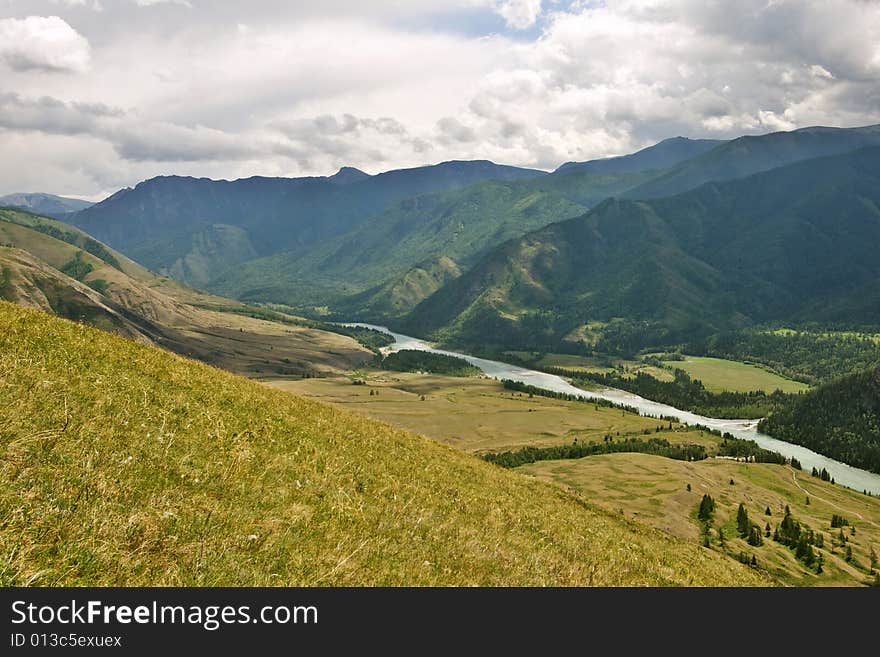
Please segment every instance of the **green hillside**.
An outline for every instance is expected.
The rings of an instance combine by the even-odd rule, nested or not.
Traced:
[[[0,440],[3,484],[0,493],[0,579],[4,585],[566,585],[748,585],[768,583],[755,572],[713,552],[632,523],[556,487],[524,478],[404,431],[252,382],[170,353],[0,301]]]
[[[373,176],[353,175],[343,170],[341,177],[275,178],[256,177],[231,181],[163,175],[122,190],[85,210],[66,216],[70,222],[154,270],[179,277],[184,282],[203,286],[222,271],[257,257],[309,249],[315,245],[358,227],[362,222],[403,199],[474,184],[486,180],[520,180],[546,175],[541,171],[499,165],[486,161],[446,162],[437,165],[392,171]]]
[[[212,290],[225,295],[259,301],[279,301],[294,305],[329,305],[342,308],[341,312],[358,312],[361,305],[372,306],[370,298],[391,280],[405,277],[428,261],[444,258],[457,263],[468,263],[496,244],[556,221],[583,213],[583,206],[554,194],[533,190],[530,186],[516,183],[489,181],[469,187],[405,200],[341,237],[325,242],[306,252],[283,253],[252,261],[228,271],[209,285]],[[399,304],[398,314],[411,310],[423,297]],[[372,289],[366,298],[360,295]]]
[[[403,315],[453,277],[449,263],[466,270],[490,249],[508,240],[555,222],[580,215],[587,208],[656,176],[657,170],[615,174],[574,172],[511,182],[487,181],[463,188],[406,199],[340,237],[321,242],[310,249],[282,253],[244,263],[230,269],[207,286],[217,293],[255,301],[279,301],[302,308],[329,306],[334,315],[347,319],[389,319]]]
[[[817,158],[730,182],[712,183],[678,196],[650,201],[609,200],[581,217],[554,224],[496,248],[471,269],[418,306],[402,325],[409,332],[469,345],[493,345],[551,351],[568,341],[607,351],[630,351],[649,346],[673,345],[764,321],[815,320],[861,325],[880,324],[880,260],[876,256],[876,244],[880,243],[880,149],[873,148],[828,158]]]
[[[880,366],[847,376],[826,384],[793,399],[789,405],[778,410],[762,421],[759,427],[761,431],[780,439],[805,446],[818,452],[858,467],[880,473]],[[875,361],[880,364],[880,352]]]

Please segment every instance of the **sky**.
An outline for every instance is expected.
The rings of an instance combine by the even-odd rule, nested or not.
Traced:
[[[173,174],[228,179],[252,176],[328,175],[347,165],[372,173],[456,159],[488,159],[501,163],[552,170],[562,163],[629,153],[668,137],[725,138],[817,125],[852,126],[880,123],[880,0],[605,0],[105,0],[0,0],[0,193],[41,191],[96,200],[152,176]]]

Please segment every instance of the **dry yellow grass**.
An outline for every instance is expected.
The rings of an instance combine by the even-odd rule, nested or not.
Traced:
[[[880,500],[815,478],[786,466],[738,462],[722,459],[686,462],[644,454],[611,454],[572,460],[545,461],[522,466],[519,471],[571,487],[610,510],[619,510],[626,516],[696,543],[701,535],[695,512],[704,493],[711,495],[716,503],[715,527],[723,527],[727,539],[724,550],[735,557],[742,551],[755,555],[761,568],[787,584],[815,586],[862,585],[870,580],[870,551],[880,554]],[[751,547],[736,534],[736,510],[742,501],[752,520],[763,528],[768,521],[773,528],[780,522],[786,504],[801,523],[825,534],[824,572],[818,575],[795,559],[791,550],[767,538],[761,547]],[[829,528],[832,514],[845,516],[858,529],[854,535],[844,528],[855,559],[846,563],[842,547],[834,548],[832,539],[840,530]],[[772,516],[764,515],[769,506]]]
[[[612,408],[596,407],[592,404],[527,395],[506,390],[499,381],[477,378],[458,378],[421,374],[371,371],[365,374],[366,386],[353,386],[350,379],[342,377],[296,380],[268,380],[272,386],[359,412],[470,452],[500,451],[528,445],[547,446],[571,443],[575,437],[581,441],[602,440],[606,434],[639,432],[653,429],[663,422]]]
[[[720,555],[628,521],[555,487],[493,466],[465,454],[370,419],[285,393],[148,346],[0,301],[0,582],[9,585],[758,585],[769,581]]]

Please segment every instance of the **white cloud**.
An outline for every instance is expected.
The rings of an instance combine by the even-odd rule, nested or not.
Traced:
[[[90,47],[88,41],[59,16],[29,16],[21,19],[13,18],[0,19],[0,59],[15,71],[40,70],[62,72],[84,72],[88,69],[90,61]]]
[[[15,25],[15,39],[0,39],[0,67],[11,64],[10,85],[0,91],[0,144],[12,149],[0,162],[0,192],[15,191],[29,175],[37,183],[46,170],[65,193],[92,194],[154,175],[173,173],[218,177],[327,174],[346,164],[372,172],[451,159],[486,158],[505,163],[553,168],[561,162],[626,153],[669,136],[724,137],[819,124],[858,125],[880,122],[880,3],[856,0],[808,3],[791,0],[745,0],[707,3],[696,0],[611,0],[576,3],[526,0],[382,0],[354,4],[352,0],[212,1],[210,11],[143,11],[131,0],[108,3],[102,15],[84,9],[76,0],[10,0],[8,18],[0,1],[0,34]],[[70,43],[23,38],[21,25],[50,20]],[[487,13],[497,12],[517,34],[473,34]],[[40,2],[46,13],[58,12],[67,20],[23,16]],[[103,159],[100,163],[82,160],[87,152]],[[57,70],[77,71],[78,75],[46,75]],[[498,20],[490,20],[486,31],[497,29]],[[39,155],[23,144],[39,144]],[[53,152],[58,166],[46,166]]]
[[[152,6],[162,4],[174,4],[183,6],[188,8],[192,8],[191,3],[187,0],[134,0],[135,4],[139,6],[144,7]]]
[[[493,4],[493,8],[500,16],[504,18],[508,26],[514,29],[527,29],[535,24],[542,11],[542,0],[496,0]]]

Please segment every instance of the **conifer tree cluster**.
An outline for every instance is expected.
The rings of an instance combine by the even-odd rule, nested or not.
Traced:
[[[750,521],[747,511],[743,503],[740,503],[737,514],[737,528],[741,537],[746,539],[749,544],[756,547],[763,545],[762,533],[760,527]]]
[[[849,526],[849,522],[846,518],[842,516],[837,514],[833,514],[831,520],[831,528],[840,528],[845,526]]]
[[[825,544],[823,535],[801,525],[791,514],[790,508],[786,506],[784,518],[774,532],[773,540],[794,549],[795,557],[810,568],[816,567],[816,573],[821,573],[824,560],[820,552],[818,556],[813,546],[820,548]]]

